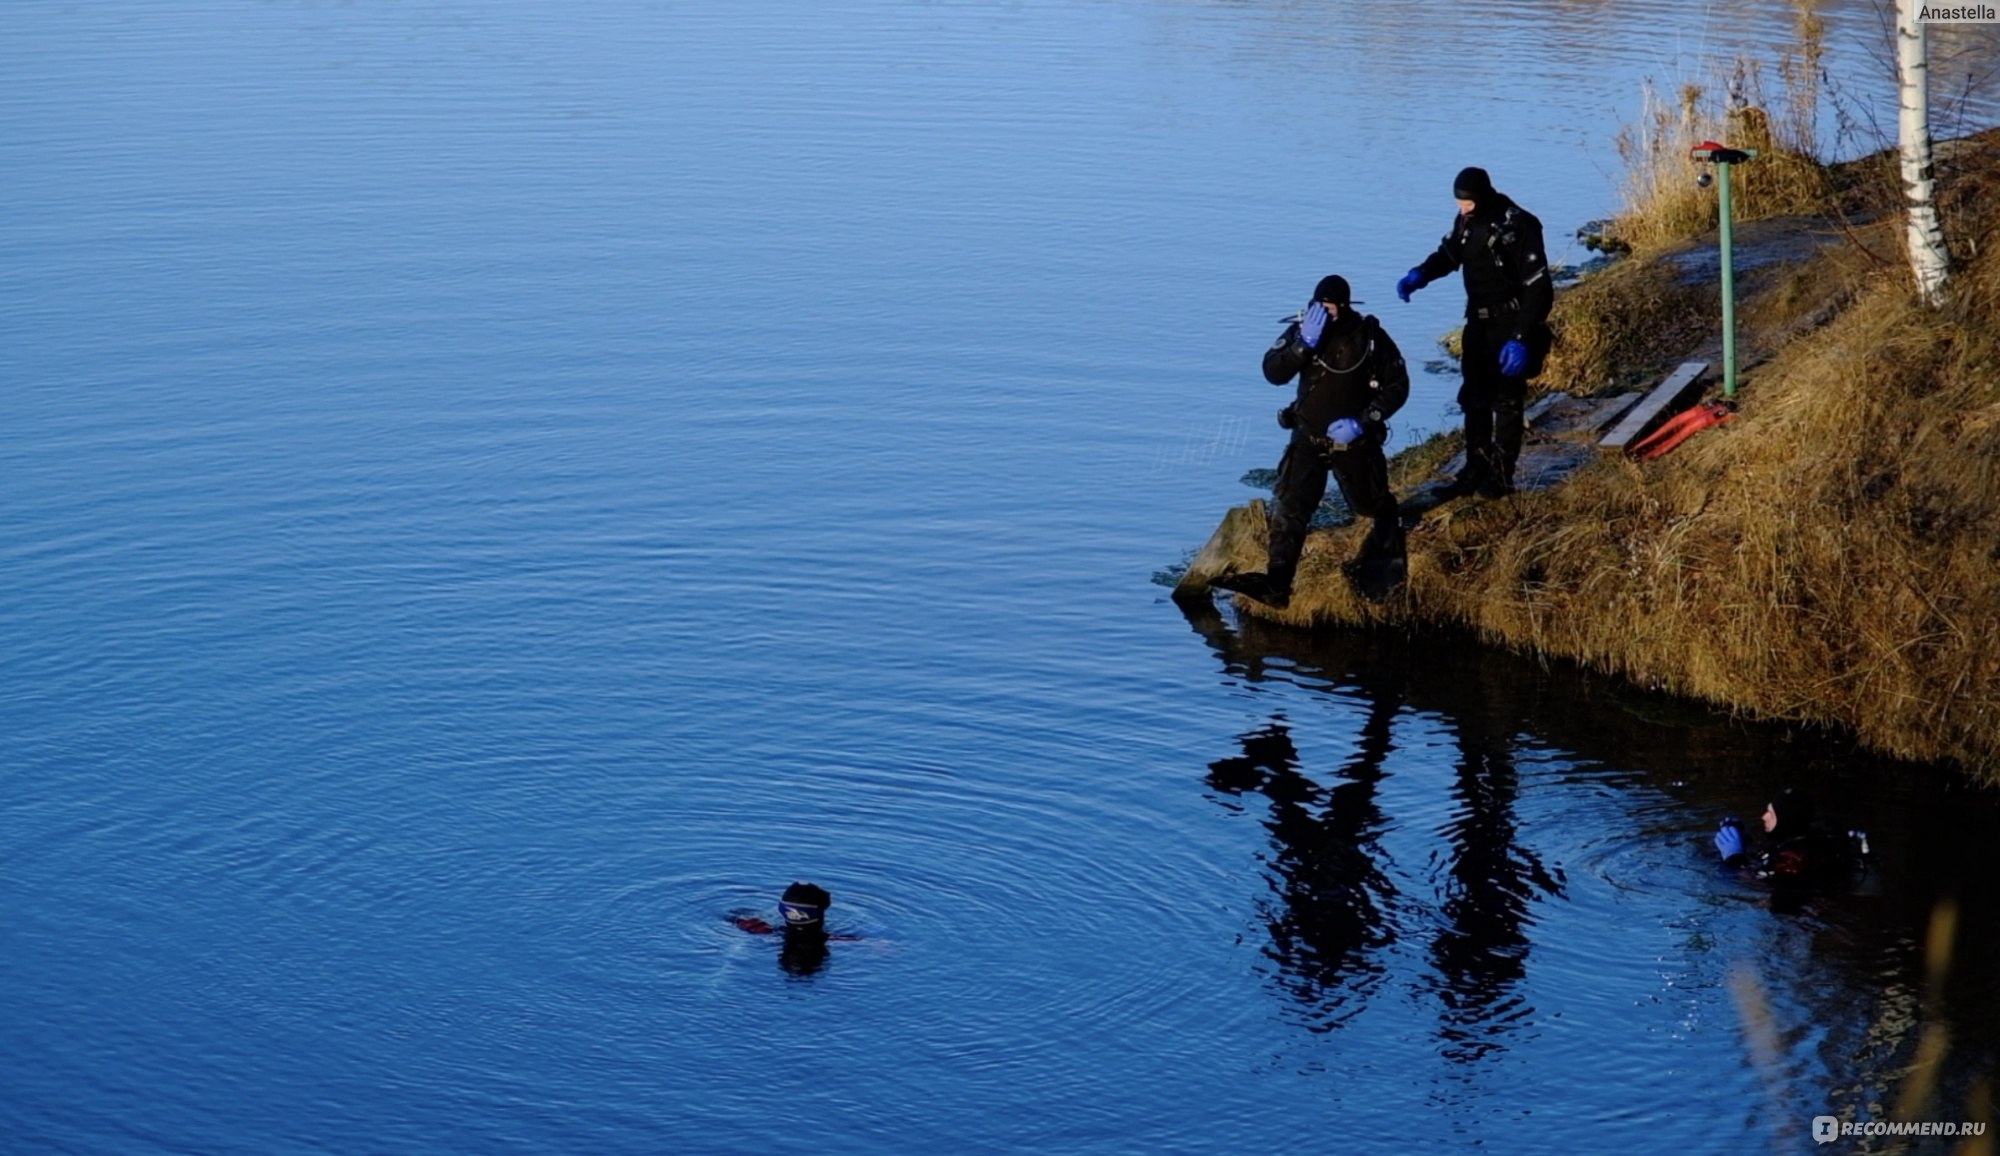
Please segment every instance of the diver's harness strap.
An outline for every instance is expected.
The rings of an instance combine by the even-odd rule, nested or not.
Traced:
[[[1318,350],[1300,344],[1307,360],[1331,374],[1344,375],[1352,373],[1367,365],[1371,370],[1368,387],[1375,401],[1358,416],[1368,430],[1364,437],[1346,445],[1339,444],[1323,434],[1315,434],[1299,428],[1295,432],[1322,461],[1331,465],[1331,454],[1344,453],[1370,440],[1385,444],[1390,433],[1386,421],[1389,412],[1401,405],[1385,405],[1379,370],[1373,363],[1377,345],[1376,336],[1380,331],[1378,321],[1370,315],[1364,315],[1369,331],[1361,352],[1351,365],[1344,367],[1334,365],[1321,356]],[[1299,321],[1299,316],[1288,319],[1293,325]]]
[[[1373,360],[1376,348],[1375,334],[1378,330],[1379,322],[1371,315],[1363,315],[1370,334],[1365,343],[1362,351],[1353,364],[1345,368],[1334,366],[1321,357],[1318,350],[1308,348],[1308,357],[1330,374],[1344,375],[1355,371],[1368,364],[1372,370],[1368,384],[1371,395],[1379,396],[1382,392],[1379,371],[1375,371]],[[1360,415],[1365,422],[1379,425],[1385,421],[1386,416],[1379,402]],[[1343,451],[1349,447],[1331,444],[1330,439],[1326,439],[1332,450]],[[1316,449],[1327,452],[1327,448],[1315,445]]]
[[[1330,373],[1341,375],[1351,373],[1358,369],[1373,356],[1375,346],[1372,336],[1365,344],[1363,351],[1353,364],[1344,368],[1335,366],[1320,357],[1317,350],[1310,350],[1311,360]]]

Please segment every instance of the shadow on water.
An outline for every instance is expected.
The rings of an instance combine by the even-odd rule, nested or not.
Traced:
[[[1339,784],[1323,790],[1299,771],[1299,755],[1283,716],[1240,737],[1242,754],[1211,762],[1208,783],[1217,791],[1236,796],[1256,791],[1269,797],[1272,817],[1266,822],[1276,848],[1273,866],[1278,897],[1265,913],[1271,939],[1271,952],[1294,998],[1321,1011],[1315,1030],[1327,1030],[1340,1022],[1352,996],[1359,1007],[1383,972],[1370,955],[1392,941],[1387,911],[1396,903],[1394,888],[1377,863],[1375,840],[1383,819],[1373,799],[1389,744],[1391,708],[1370,710],[1364,741],[1353,759],[1335,774]]]
[[[1987,980],[2000,956],[2000,919],[1990,883],[2000,872],[2000,804],[1953,769],[1907,764],[1860,751],[1837,734],[1743,721],[1561,666],[1550,668],[1452,636],[1355,632],[1303,633],[1230,618],[1200,601],[1180,608],[1220,661],[1223,684],[1274,698],[1229,754],[1208,764],[1206,783],[1228,807],[1263,796],[1271,894],[1258,904],[1275,981],[1314,1032],[1341,1028],[1394,988],[1426,995],[1437,1057],[1457,1067],[1496,1058],[1543,1017],[1533,1002],[1573,979],[1555,964],[1533,985],[1534,953],[1562,949],[1539,924],[1550,903],[1571,906],[1572,877],[1589,876],[1595,906],[1566,924],[1656,918],[1686,935],[1690,986],[1731,987],[1747,965],[1773,1003],[1780,1050],[1765,1077],[1775,1099],[1879,1118],[1912,1059],[1921,1022],[1950,1022],[1953,1050],[1933,1119],[1972,1119],[2000,1051],[2000,995]],[[1812,789],[1828,826],[1868,828],[1876,854],[1864,886],[1787,908],[1759,885],[1717,868],[1707,839],[1722,814],[1754,816],[1783,785]],[[1960,904],[1952,978],[1942,1002],[1924,998],[1923,934],[1932,908],[1945,897]],[[1315,770],[1301,751],[1323,743],[1294,689],[1348,705],[1360,724],[1329,771]],[[1451,763],[1421,798],[1426,829],[1408,830],[1412,784],[1395,781],[1429,759]],[[1758,1062],[1752,1023],[1729,1023],[1738,1057]],[[1534,764],[1534,803],[1524,812],[1523,766]],[[1412,840],[1425,863],[1410,869]]]
[[[1210,763],[1209,786],[1236,797],[1255,790],[1268,798],[1278,901],[1267,915],[1272,954],[1293,997],[1314,1009],[1315,1031],[1333,1028],[1364,1003],[1384,971],[1373,957],[1396,940],[1401,901],[1383,864],[1380,837],[1387,823],[1376,799],[1394,743],[1394,723],[1412,701],[1413,664],[1372,660],[1341,672],[1342,680],[1365,700],[1365,717],[1352,754],[1323,789],[1304,773],[1290,726],[1282,714],[1240,737],[1241,754]],[[1535,896],[1561,894],[1562,880],[1515,839],[1514,805],[1519,785],[1511,747],[1516,729],[1504,695],[1488,694],[1485,680],[1440,683],[1449,700],[1431,705],[1448,719],[1456,748],[1450,814],[1440,830],[1430,867],[1444,897],[1428,946],[1440,1009],[1438,1031],[1442,1055],[1451,1060],[1474,1060],[1502,1046],[1506,1027],[1528,1010],[1516,991],[1530,947],[1525,928]],[[1282,655],[1288,677],[1314,668],[1294,652],[1262,646],[1265,641],[1296,644],[1296,638],[1261,639],[1253,625],[1234,632],[1213,608],[1184,608],[1233,676],[1253,683],[1266,677],[1265,658]]]
[[[1527,1011],[1514,992],[1525,973],[1529,942],[1525,930],[1529,904],[1537,894],[1559,894],[1562,887],[1534,854],[1517,843],[1514,811],[1520,783],[1511,748],[1515,731],[1501,712],[1505,700],[1485,695],[1485,682],[1463,684],[1463,699],[1448,711],[1458,752],[1452,793],[1454,815],[1441,833],[1449,849],[1444,926],[1431,943],[1431,959],[1441,981],[1440,995],[1447,1007],[1440,1026],[1448,1058],[1476,1059],[1498,1045],[1500,1029]]]

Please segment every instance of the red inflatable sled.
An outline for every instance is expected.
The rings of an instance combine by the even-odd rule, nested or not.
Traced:
[[[1698,432],[1734,419],[1737,414],[1729,402],[1717,400],[1684,411],[1666,422],[1652,433],[1629,446],[1626,453],[1639,460],[1653,460],[1670,452]]]

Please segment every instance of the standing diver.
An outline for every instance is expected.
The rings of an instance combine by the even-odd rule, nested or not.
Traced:
[[[1262,368],[1267,381],[1279,386],[1298,378],[1297,398],[1277,413],[1278,425],[1292,433],[1278,468],[1268,520],[1268,557],[1265,571],[1218,576],[1212,584],[1277,608],[1287,607],[1309,524],[1325,494],[1329,471],[1356,515],[1373,518],[1373,527],[1346,572],[1365,597],[1380,598],[1401,585],[1405,564],[1404,540],[1397,501],[1389,485],[1383,447],[1389,435],[1385,421],[1407,398],[1410,379],[1398,348],[1374,317],[1354,311],[1349,282],[1336,275],[1321,278],[1306,309],[1263,354]]]
[[[1457,397],[1464,419],[1466,466],[1441,495],[1499,497],[1513,492],[1513,475],[1522,444],[1527,381],[1540,372],[1552,339],[1546,322],[1553,304],[1553,289],[1539,220],[1494,189],[1486,170],[1468,166],[1456,176],[1452,190],[1460,211],[1436,251],[1402,277],[1395,288],[1402,302],[1424,286],[1462,268],[1468,301],[1461,343],[1462,385]]]

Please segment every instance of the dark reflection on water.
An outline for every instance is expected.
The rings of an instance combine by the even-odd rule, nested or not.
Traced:
[[[1505,1029],[1530,1011],[1514,991],[1524,974],[1529,942],[1523,926],[1531,921],[1530,904],[1537,894],[1560,894],[1561,885],[1533,853],[1516,844],[1514,810],[1519,784],[1511,749],[1516,730],[1497,711],[1504,700],[1486,695],[1483,680],[1466,685],[1466,698],[1450,716],[1459,753],[1452,794],[1457,810],[1442,834],[1450,850],[1444,927],[1433,942],[1431,956],[1440,978],[1440,996],[1446,1005],[1439,1027],[1447,1056],[1475,1060],[1496,1046]]]
[[[1259,905],[1276,986],[1313,1032],[1351,1029],[1371,1006],[1413,995],[1429,1003],[1440,1080],[1454,1067],[1492,1067],[1515,1045],[1596,1010],[1580,1006],[1599,972],[1632,966],[1615,941],[1627,924],[1658,918],[1680,938],[1681,961],[1660,957],[1664,987],[1636,1005],[1725,990],[1731,994],[1682,1026],[1737,1037],[1738,1062],[1754,1073],[1765,1102],[1753,1123],[1782,1147],[1803,1141],[1806,1120],[1825,1111],[1849,1119],[1882,1118],[1906,1081],[1923,1023],[1948,1025],[1952,1043],[1929,1119],[1975,1119],[1987,1110],[2000,1033],[2000,996],[1988,981],[2000,928],[1992,893],[2000,806],[1952,769],[1905,764],[1857,750],[1840,735],[1743,722],[1560,667],[1550,669],[1449,636],[1290,632],[1193,604],[1181,608],[1220,661],[1224,684],[1286,703],[1237,738],[1238,750],[1209,763],[1206,784],[1228,807],[1253,794],[1267,801],[1269,896]],[[1829,827],[1867,826],[1876,852],[1869,873],[1853,888],[1782,898],[1714,864],[1708,826],[1723,813],[1755,814],[1761,800],[1792,783],[1811,787]],[[1301,751],[1322,745],[1293,688],[1324,696],[1358,724],[1344,755],[1324,771]],[[1923,936],[1938,900],[1956,901],[1961,919],[1944,996],[1927,999]],[[1425,766],[1412,744],[1446,741],[1454,753],[1452,772],[1420,786],[1435,808],[1413,821],[1406,776]],[[1605,1058],[1607,1088],[1646,1063],[1634,1038],[1634,1057]],[[1421,845],[1423,861],[1398,863],[1392,850]],[[1570,1102],[1587,1111],[1604,1092],[1577,1091]],[[1523,783],[1532,762],[1538,787],[1531,807]],[[1596,1057],[1571,1057],[1581,1073]]]
[[[1380,865],[1379,835],[1387,822],[1376,800],[1386,758],[1395,750],[1394,721],[1408,708],[1408,662],[1374,664],[1351,672],[1352,686],[1365,701],[1365,716],[1351,756],[1331,776],[1334,785],[1323,788],[1300,770],[1300,756],[1283,715],[1239,738],[1242,754],[1210,763],[1209,786],[1228,795],[1261,792],[1271,803],[1275,905],[1268,913],[1272,957],[1281,968],[1281,985],[1313,1012],[1315,1031],[1334,1027],[1363,1003],[1383,975],[1374,953],[1395,941],[1407,918],[1393,882]],[[1454,686],[1443,708],[1457,748],[1451,812],[1431,856],[1431,874],[1444,896],[1429,945],[1442,1054],[1451,1060],[1475,1060],[1504,1045],[1505,1032],[1531,1012],[1515,989],[1525,970],[1532,902],[1541,895],[1561,895],[1562,879],[1514,837],[1518,778],[1511,751],[1517,723],[1504,712],[1508,701],[1477,678]],[[1260,656],[1212,610],[1192,607],[1189,618],[1236,675],[1254,683],[1264,676]]]
[[[1915,945],[1941,880],[1993,877],[1994,816],[1892,766],[1694,713],[1662,719],[1654,701],[1454,643],[1211,629],[1224,669],[1150,602],[1145,574],[1202,538],[1279,435],[1254,364],[1278,317],[1324,272],[1345,271],[1411,350],[1458,324],[1453,294],[1387,295],[1450,216],[1449,174],[1483,162],[1559,236],[1616,206],[1616,128],[1637,114],[1642,77],[1695,80],[1739,52],[1769,60],[1790,27],[1789,0],[1484,0],[1332,8],[1283,0],[921,0],[766,7],[712,0],[76,3],[9,3],[0,107],[0,582],[0,1149],[37,1152],[1460,1151],[1472,1119],[1488,1152],[1717,1150],[1760,1129],[1723,983],[1734,960],[1758,960],[1800,1101],[1872,1095],[1907,1056],[1922,987]],[[1883,891],[1778,921],[1706,858],[1707,826],[1793,772],[1838,786],[1824,809],[1880,828]],[[846,917],[891,933],[794,956],[717,918],[799,871],[837,885]],[[1993,1040],[1991,914],[1967,899],[1954,1057]],[[1871,108],[1894,95],[1863,70],[1869,0],[1831,0],[1830,68]],[[1419,383],[1398,437],[1449,425],[1453,381]],[[1640,1094],[1730,1117],[1660,1137]]]
[[[1240,738],[1243,754],[1211,762],[1208,783],[1229,796],[1259,791],[1270,799],[1271,813],[1266,823],[1275,845],[1273,889],[1277,898],[1263,907],[1272,942],[1268,952],[1281,968],[1281,984],[1316,1013],[1315,1031],[1330,1029],[1371,992],[1383,969],[1369,957],[1393,939],[1389,912],[1396,900],[1393,886],[1377,865],[1373,836],[1383,822],[1373,796],[1390,743],[1389,731],[1396,704],[1386,697],[1371,704],[1366,737],[1352,760],[1335,773],[1338,784],[1325,790],[1300,773],[1298,752],[1282,716]]]

